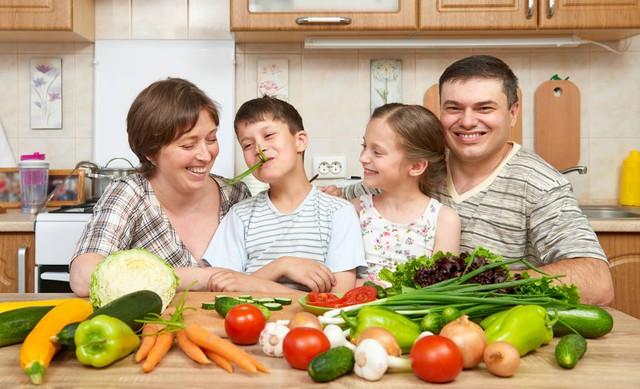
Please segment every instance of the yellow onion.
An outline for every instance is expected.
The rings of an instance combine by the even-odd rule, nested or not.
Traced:
[[[446,324],[442,329],[439,335],[446,337],[453,341],[461,351],[463,358],[463,368],[468,369],[473,368],[479,364],[483,358],[483,353],[487,343],[487,338],[482,328],[477,324],[469,320],[467,315],[463,315],[457,319]]]
[[[288,325],[289,329],[293,329],[299,327],[309,327],[318,329],[322,331],[322,325],[319,320],[316,316],[308,312],[297,312],[291,319]]]
[[[357,345],[366,339],[373,339],[379,342],[383,347],[386,351],[388,355],[395,356],[399,356],[402,354],[401,349],[397,341],[393,335],[387,330],[383,328],[379,327],[369,327],[364,330],[358,337],[355,341],[356,346]]]

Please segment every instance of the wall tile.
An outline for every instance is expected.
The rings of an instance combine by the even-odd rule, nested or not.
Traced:
[[[188,0],[132,0],[132,39],[188,39]]]
[[[588,166],[587,174],[568,173],[566,176],[572,184],[574,192],[579,201],[589,199],[590,184],[592,176],[591,166],[589,166],[590,159],[589,156],[589,138],[580,138],[580,157],[578,165]]]
[[[18,134],[18,122],[19,100],[17,99],[19,86],[18,77],[18,56],[15,54],[0,54],[0,89],[2,92],[2,102],[0,105],[0,121],[4,128],[6,137],[16,137]]]
[[[230,28],[230,7],[229,2],[225,1],[197,0],[189,0],[188,5],[188,39],[225,39],[231,37]]]
[[[131,0],[95,0],[96,39],[131,39]]]
[[[590,88],[586,99],[589,109],[585,119],[590,125],[589,137],[594,138],[609,138],[613,136],[626,137],[636,137],[640,131],[640,104],[637,103],[640,99],[640,52],[630,52],[623,55],[619,55],[611,53],[591,53],[590,82]]]
[[[74,139],[70,137],[59,137],[55,138],[47,137],[35,137],[31,138],[22,138],[19,140],[18,151],[18,155],[32,153],[37,151],[46,154],[46,158],[50,163],[50,168],[55,169],[67,169],[75,166],[75,153],[70,151],[74,143]]]
[[[78,137],[74,139],[74,162],[73,167],[80,161],[91,161],[93,158],[93,138],[80,138]]]
[[[94,72],[93,55],[86,55],[76,55],[75,59],[76,64],[75,69],[76,73],[75,92],[76,101],[75,108],[75,137],[93,137],[93,116],[94,108],[93,104],[94,98],[94,80],[93,76]]]
[[[632,149],[640,149],[640,137],[630,138],[624,138],[591,138],[589,141],[589,173],[590,177],[589,186],[589,197],[593,200],[601,200],[616,203],[619,195],[619,187],[620,173],[622,162]]]
[[[366,84],[371,82],[371,60],[380,59],[398,59],[402,61],[402,103],[411,104],[417,104],[422,105],[424,90],[418,90],[416,83],[416,66],[415,53],[412,51],[401,51],[397,52],[393,51],[376,52],[368,51],[358,51],[358,84]]]

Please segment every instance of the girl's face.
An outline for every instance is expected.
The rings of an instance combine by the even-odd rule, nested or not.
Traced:
[[[397,135],[388,125],[384,119],[376,118],[369,121],[365,133],[363,140],[363,147],[359,157],[364,170],[364,184],[370,187],[382,189],[397,187],[398,183],[402,183],[410,178],[411,162],[406,158],[405,153],[401,146]]]
[[[208,175],[219,152],[219,145],[217,139],[217,126],[207,111],[201,110],[196,123],[194,127],[169,144],[160,149],[155,160],[156,170],[154,177],[167,182],[179,192],[191,192],[204,187]]]

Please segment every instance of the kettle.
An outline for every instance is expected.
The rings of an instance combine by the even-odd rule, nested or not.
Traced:
[[[86,175],[92,180],[91,200],[95,201],[98,200],[112,180],[118,178],[126,176],[137,172],[137,170],[129,160],[121,157],[117,157],[108,161],[104,167],[99,166],[93,162],[89,161],[81,161],[77,163],[75,169],[82,167],[87,168],[92,172]],[[114,160],[122,160],[127,162],[130,167],[120,168],[122,167],[108,167]]]

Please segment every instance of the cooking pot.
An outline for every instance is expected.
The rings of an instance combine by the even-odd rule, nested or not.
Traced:
[[[126,176],[137,172],[137,170],[129,160],[121,157],[117,157],[108,161],[104,167],[100,167],[96,164],[90,161],[82,161],[77,164],[75,168],[77,169],[83,167],[90,169],[91,173],[87,174],[88,178],[92,179],[92,200],[98,200],[112,180],[118,178]],[[109,167],[110,163],[116,160],[122,160],[128,163],[130,167]]]

